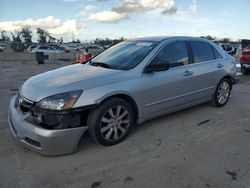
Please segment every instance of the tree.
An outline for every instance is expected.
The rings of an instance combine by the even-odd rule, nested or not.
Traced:
[[[15,34],[11,32],[13,42],[22,42],[21,38],[21,34],[20,31],[15,31],[16,35],[15,37]]]
[[[56,38],[51,36],[48,32],[47,35],[48,39],[49,37],[48,43],[55,43],[56,42]]]
[[[49,42],[47,43],[52,43],[56,42],[56,38],[50,35],[50,33],[43,29],[39,28],[37,28],[37,33],[39,38],[38,41],[40,43],[45,43]]]
[[[107,38],[103,39],[101,38],[97,38],[94,40],[94,44],[103,46],[106,45],[113,45],[125,40],[124,37],[119,38],[121,39],[112,39],[114,40]]]
[[[122,37],[119,39],[114,39],[112,43],[114,45],[119,43],[125,40],[125,39],[126,38]]]
[[[44,30],[40,28],[37,28],[37,33],[39,38],[38,41],[40,43],[46,43],[47,41],[46,37],[47,39],[47,31]]]
[[[208,40],[215,40],[216,38],[209,35],[205,36],[202,36],[200,37]]]
[[[231,39],[229,38],[224,38],[220,40],[219,41],[219,42],[224,43],[230,43],[231,41]]]
[[[30,43],[32,42],[32,31],[28,28],[22,28],[21,32],[20,33],[25,42]]]
[[[0,41],[1,41],[5,42],[10,40],[8,36],[7,37],[6,32],[7,31],[3,30],[1,32],[1,37]]]
[[[63,41],[63,37],[60,38],[60,42],[61,44],[65,41]]]

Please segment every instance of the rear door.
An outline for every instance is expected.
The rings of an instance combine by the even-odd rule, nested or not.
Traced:
[[[192,55],[192,63],[190,64],[188,69],[192,71],[193,73],[192,77],[194,78],[194,82],[192,87],[194,88],[195,92],[193,95],[196,100],[212,97],[212,96],[219,81],[225,73],[223,68],[224,66],[224,61],[222,57],[218,51],[211,45],[207,42],[199,41],[189,41],[188,43],[190,51]]]

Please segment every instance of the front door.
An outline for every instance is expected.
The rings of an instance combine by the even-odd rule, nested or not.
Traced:
[[[151,63],[159,62],[160,61],[169,63],[170,67],[169,70],[149,73],[143,73],[142,78],[142,84],[144,88],[142,93],[143,99],[144,111],[144,115],[150,117],[158,114],[163,113],[175,108],[185,105],[189,103],[193,100],[192,94],[196,89],[195,85],[195,81],[192,70],[189,69],[189,57],[187,47],[185,42],[175,42],[168,44],[162,48],[156,56]]]

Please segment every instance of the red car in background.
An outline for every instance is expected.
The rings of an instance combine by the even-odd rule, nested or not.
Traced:
[[[250,70],[250,46],[246,46],[248,47],[244,48],[240,57],[241,70],[244,75],[245,75],[249,74]]]

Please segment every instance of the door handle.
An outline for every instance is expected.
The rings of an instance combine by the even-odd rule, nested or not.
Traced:
[[[184,72],[184,76],[188,76],[193,75],[193,71],[187,70]]]
[[[225,66],[223,64],[219,63],[218,65],[217,63],[217,68],[221,68]]]

